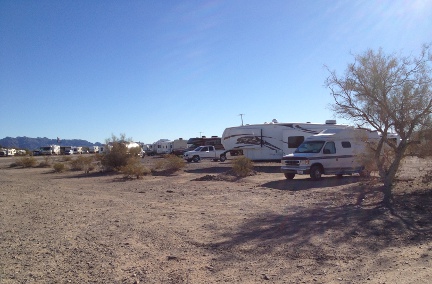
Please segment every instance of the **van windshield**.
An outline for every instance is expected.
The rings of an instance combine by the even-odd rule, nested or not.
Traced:
[[[308,142],[303,142],[295,151],[295,153],[318,153],[322,150],[321,149],[325,143],[325,141],[306,141]]]

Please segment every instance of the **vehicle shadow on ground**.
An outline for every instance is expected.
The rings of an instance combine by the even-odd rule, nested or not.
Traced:
[[[280,190],[286,190],[295,191],[306,190],[314,188],[319,188],[334,187],[339,186],[356,183],[357,183],[366,179],[356,176],[345,176],[341,178],[330,176],[324,177],[321,180],[315,181],[309,178],[301,179],[297,179],[289,180],[285,179],[268,182],[261,185],[263,187]]]

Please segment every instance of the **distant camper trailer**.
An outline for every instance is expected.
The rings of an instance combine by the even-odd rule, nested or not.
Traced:
[[[3,148],[1,149],[0,150],[0,156],[6,157],[7,156],[14,156],[16,153],[16,149],[9,149]]]
[[[171,152],[172,141],[171,141],[168,139],[159,139],[157,142],[153,143],[153,147],[155,154],[167,154]]]
[[[99,153],[99,146],[89,146],[89,153]]]
[[[50,145],[48,146],[40,147],[39,152],[40,155],[59,155],[60,153],[60,146],[58,145]]]

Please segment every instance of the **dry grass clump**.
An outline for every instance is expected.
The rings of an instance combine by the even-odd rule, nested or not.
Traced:
[[[171,174],[180,170],[185,167],[185,163],[182,157],[170,154],[163,157],[161,160],[157,161],[155,165],[152,170],[153,174],[159,173],[160,175],[160,172],[167,174]]]
[[[37,164],[37,159],[32,156],[24,156],[19,158],[15,161],[15,162],[11,164],[11,167],[18,166],[22,166],[20,167],[26,168],[35,167]]]
[[[64,163],[55,163],[53,166],[54,172],[59,172],[57,173],[64,172],[66,169],[66,167]]]
[[[239,177],[245,177],[251,174],[252,174],[254,165],[252,161],[244,156],[242,156],[235,158],[232,162],[232,170],[235,175]]]
[[[135,177],[137,179],[141,178],[143,176],[151,174],[151,170],[143,165],[141,163],[139,159],[140,158],[130,158],[125,166],[122,166],[119,171],[124,175],[124,178],[130,179]]]
[[[77,170],[75,171],[81,170],[87,173],[95,169],[95,165],[93,163],[94,157],[92,156],[80,156],[70,162],[71,168],[71,170]]]
[[[49,156],[44,156],[44,160],[39,163],[38,167],[43,168],[51,167],[52,163],[52,158]]]

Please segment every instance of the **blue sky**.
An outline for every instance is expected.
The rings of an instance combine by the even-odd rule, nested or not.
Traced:
[[[372,49],[382,48],[386,53],[418,54],[423,43],[432,43],[432,0],[342,1],[333,0],[228,1],[108,1],[32,1],[0,0],[0,138],[21,136],[72,139],[83,139],[93,142],[103,142],[113,134],[118,136],[122,133],[136,141],[152,143],[162,138],[172,139],[216,135],[220,136],[225,128],[241,124],[241,113],[245,124],[268,122],[275,118],[280,122],[323,122],[327,119],[336,119],[327,106],[333,101],[329,91],[323,86],[328,73],[324,65],[341,74],[354,55]]]

